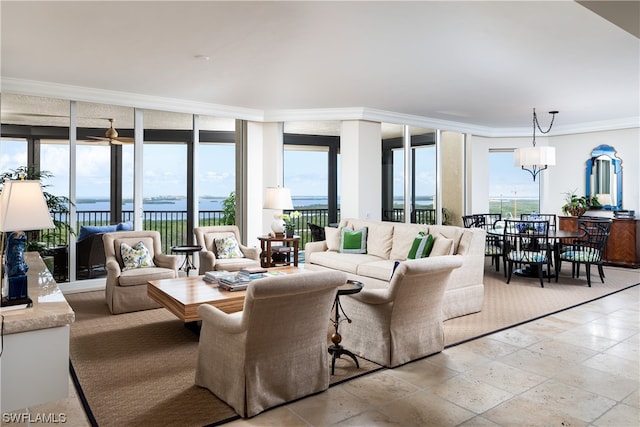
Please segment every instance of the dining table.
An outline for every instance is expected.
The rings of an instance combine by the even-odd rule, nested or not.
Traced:
[[[548,229],[548,238],[554,241],[553,254],[555,263],[559,262],[559,257],[560,243],[563,241],[571,241],[583,237],[586,233],[582,230],[573,231],[569,230],[553,229]],[[513,270],[516,275],[524,277],[539,278],[537,269],[529,265],[524,268]],[[497,227],[487,228],[487,234],[494,236],[499,237],[504,235],[504,227],[495,228]],[[555,273],[552,271],[550,275],[551,278],[555,277]],[[544,278],[550,277],[543,271]]]

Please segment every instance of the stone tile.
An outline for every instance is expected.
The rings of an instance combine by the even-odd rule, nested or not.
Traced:
[[[561,411],[522,397],[516,397],[484,413],[483,417],[501,426],[516,426],[520,427],[531,426],[582,426],[585,424],[583,420],[571,416]]]
[[[418,387],[410,383],[383,371],[369,375],[344,383],[340,387],[364,401],[373,406],[377,406],[406,396],[419,390]]]
[[[513,367],[529,372],[549,378],[554,376],[559,371],[568,369],[574,365],[572,362],[557,358],[547,356],[543,354],[526,349],[524,349],[506,356],[500,359],[501,362]]]
[[[520,347],[493,339],[490,337],[486,337],[477,339],[464,344],[464,348],[467,350],[483,356],[489,359],[494,359],[499,358],[516,351],[520,349]]]
[[[444,366],[430,362],[430,358],[416,361],[406,364],[396,368],[385,371],[385,373],[410,383],[421,389],[441,383],[453,377],[459,373]]]
[[[548,378],[510,366],[498,361],[494,361],[473,369],[465,373],[464,376],[470,378],[489,384],[511,393],[516,394],[523,392],[545,381]]]
[[[599,354],[583,362],[583,365],[615,375],[628,378],[636,381],[640,376],[640,370],[637,361],[635,362],[612,355],[602,353],[604,354]]]
[[[539,333],[536,333],[529,331],[522,330],[518,328],[509,329],[493,334],[492,339],[496,340],[522,348],[527,347],[546,338],[545,336]]]
[[[426,427],[431,426],[437,427],[458,425],[474,417],[474,413],[458,406],[428,391],[423,391],[393,402],[380,408],[379,411],[393,419],[398,420],[404,426]]]
[[[638,341],[634,339],[635,340],[626,340],[606,350],[604,354],[615,356],[624,359],[637,363],[639,363],[640,359],[640,347],[637,343],[631,341]]]
[[[640,409],[640,392],[637,388],[633,393],[623,400],[622,404],[623,403],[637,408]]]
[[[577,365],[567,370],[561,371],[554,379],[570,386],[595,393],[614,400],[620,401],[626,397],[640,386],[639,380],[634,380],[624,377],[618,376],[592,368],[581,365]]]
[[[333,425],[335,427],[378,427],[404,427],[405,425],[392,419],[388,416],[376,410],[370,410]]]
[[[289,404],[288,407],[291,411],[312,425],[317,426],[324,426],[337,423],[353,417],[371,409],[370,405],[346,391],[339,385],[330,388],[325,392]]]
[[[445,383],[435,386],[429,390],[441,397],[464,408],[471,410],[475,413],[479,414],[513,397],[513,394],[504,390],[465,375],[461,375],[453,378]]]
[[[231,427],[308,427],[309,424],[286,407],[278,407],[264,412],[252,418],[246,419],[239,419],[226,424],[224,425]]]
[[[570,416],[590,423],[597,419],[613,407],[616,403],[613,399],[606,398],[591,392],[570,386],[555,380],[550,380],[520,395],[521,397],[537,403],[540,408],[547,408],[550,412],[564,413]]]
[[[603,351],[619,343],[616,340],[604,337],[593,335],[582,329],[573,329],[559,334],[553,339],[589,349],[599,352]]]
[[[556,358],[572,362],[580,362],[594,356],[598,353],[593,350],[561,341],[551,339],[539,342],[527,347],[527,349],[532,351],[549,357]]]
[[[463,372],[488,362],[492,360],[491,359],[468,350],[463,346],[455,346],[446,349],[440,353],[434,355],[429,358],[429,361],[433,363],[453,370],[457,372]]]
[[[607,338],[613,340],[622,341],[637,333],[637,329],[629,329],[613,326],[603,321],[597,322],[589,322],[589,323],[575,328],[574,331],[578,332],[583,331],[587,334],[599,337]]]
[[[640,426],[640,411],[636,408],[623,404],[619,404],[606,413],[593,423],[596,426],[608,427],[613,426]]]
[[[458,427],[499,427],[499,425],[492,421],[488,419],[481,416],[477,416],[459,425]]]
[[[583,324],[594,320],[602,317],[602,313],[598,313],[588,309],[586,306],[580,306],[572,309],[563,311],[550,316],[556,319],[579,324]]]

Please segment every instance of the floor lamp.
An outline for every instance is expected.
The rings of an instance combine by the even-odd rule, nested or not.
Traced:
[[[35,180],[19,180],[17,181],[5,181],[0,198],[0,232],[2,233],[0,251],[0,278],[3,284],[1,306],[12,306],[20,304],[31,304],[31,300],[28,295],[28,286],[26,273],[29,268],[24,259],[24,252],[26,244],[26,230],[35,230],[50,229],[54,227],[41,186],[40,182]],[[5,294],[4,277],[6,271],[7,278],[6,295]]]

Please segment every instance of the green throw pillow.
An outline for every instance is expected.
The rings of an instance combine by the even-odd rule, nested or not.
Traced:
[[[416,259],[421,258],[428,257],[433,247],[434,239],[432,235],[430,234],[425,235],[424,231],[419,233],[414,240],[408,255],[407,254],[407,259]]]
[[[351,230],[344,228],[341,229],[341,236],[340,253],[364,254],[368,253],[367,252],[366,244],[367,238],[367,226],[357,230]]]
[[[120,251],[124,266],[123,271],[134,269],[149,267],[153,267],[155,266],[148,250],[142,241],[141,241],[132,247],[123,242],[120,245]]]

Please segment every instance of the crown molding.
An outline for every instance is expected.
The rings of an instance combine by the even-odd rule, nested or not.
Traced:
[[[261,122],[348,120],[362,120],[406,125],[430,129],[437,129],[486,137],[523,137],[531,135],[531,128],[493,128],[455,121],[444,120],[360,107],[309,109],[297,109],[261,110],[185,100],[106,90],[77,86],[5,77],[0,82],[2,92],[7,92],[35,96],[43,96],[55,98],[141,108],[238,119]],[[617,130],[640,127],[640,117],[625,118],[555,127],[549,136]]]

